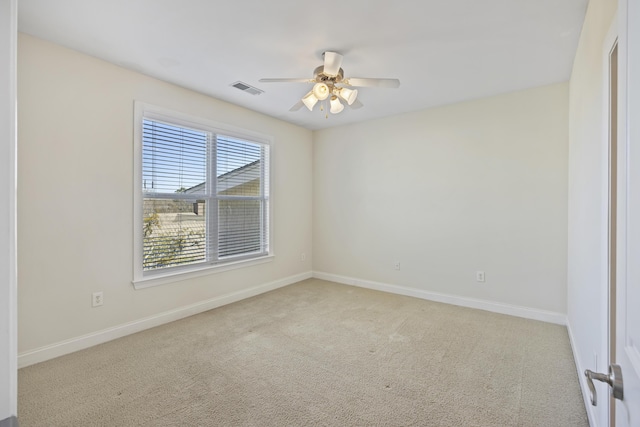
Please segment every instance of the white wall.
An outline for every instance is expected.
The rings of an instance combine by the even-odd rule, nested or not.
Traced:
[[[359,124],[317,131],[314,136],[314,271],[460,297],[476,299],[558,313],[566,313],[568,84],[563,83],[505,95],[407,114]],[[476,270],[485,270],[486,282],[480,285],[475,279]],[[401,271],[394,270],[395,260],[401,261]]]
[[[17,39],[16,26],[17,0],[0,0],[0,342],[0,422],[17,414],[17,385],[16,370],[17,339],[16,304],[15,233],[15,187],[16,105],[16,45]]]
[[[603,93],[604,77],[604,40],[614,18],[617,2],[610,0],[590,0],[570,80],[569,196],[568,265],[568,319],[579,369],[595,369],[594,355],[598,356],[600,372],[606,372],[606,314],[604,305],[606,300],[606,255],[607,197],[606,193],[607,167],[607,151],[603,125],[605,117]],[[607,425],[603,404],[596,410],[599,425]],[[607,391],[604,387],[599,393]]]
[[[19,349],[22,353],[229,294],[311,271],[312,133],[304,129],[119,67],[21,33],[18,48],[19,141],[18,234],[19,258]],[[271,193],[274,209],[273,242],[276,256],[273,262],[141,290],[134,290],[131,281],[133,277],[133,113],[134,99],[170,109],[273,136]],[[104,307],[91,308],[91,293],[104,290]],[[306,252],[308,261],[300,262],[300,252]]]

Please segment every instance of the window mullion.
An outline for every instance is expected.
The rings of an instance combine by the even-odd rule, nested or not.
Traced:
[[[269,189],[268,187],[269,183],[269,157],[269,153],[263,145],[261,148],[261,177],[260,184],[261,182],[260,195],[262,199],[261,204],[262,213],[261,214],[262,217],[260,234],[261,240],[261,251],[268,251],[269,234],[269,214],[268,203],[266,199]]]
[[[207,163],[207,194],[208,198],[207,217],[207,260],[211,262],[215,262],[219,259],[218,246],[218,211],[217,186],[217,146],[216,135],[213,133],[209,133],[209,137]]]

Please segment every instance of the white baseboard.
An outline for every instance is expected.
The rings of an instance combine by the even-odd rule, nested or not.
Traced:
[[[25,367],[148,329],[254,296],[313,277],[334,282],[434,301],[510,315],[552,323],[566,325],[566,318],[564,314],[499,303],[432,292],[411,288],[336,275],[327,273],[314,271],[288,277],[186,306],[89,334],[59,342],[22,353],[18,355],[18,368]]]
[[[578,376],[578,380],[581,390],[590,427],[597,427],[598,425],[597,418],[590,400],[590,395],[584,374],[584,368],[580,362],[579,352],[574,340],[574,337],[571,326],[571,322],[567,321],[567,328],[571,347]]]
[[[418,289],[348,277],[323,272],[313,271],[314,278],[360,287],[413,297],[465,307],[479,309],[487,311],[562,325],[566,325],[567,319],[565,314],[519,306],[508,304],[490,301],[432,292]]]
[[[306,272],[235,292],[210,299],[141,319],[78,337],[59,342],[22,353],[18,355],[18,367],[21,368],[77,351],[151,328],[187,317],[254,296],[289,285],[312,277],[312,272]]]

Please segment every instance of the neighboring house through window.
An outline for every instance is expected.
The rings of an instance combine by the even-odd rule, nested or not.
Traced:
[[[136,179],[137,205],[135,222],[140,235],[136,237],[136,262],[134,282],[156,277],[195,271],[247,260],[263,258],[269,255],[269,140],[261,136],[233,129],[227,129],[207,121],[172,113],[136,102]]]

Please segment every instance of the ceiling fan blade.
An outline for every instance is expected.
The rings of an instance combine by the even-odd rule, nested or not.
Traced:
[[[303,107],[304,105],[305,104],[301,101],[299,101],[299,102],[292,106],[289,111],[297,111]]]
[[[341,83],[349,86],[362,87],[370,87],[393,88],[397,88],[400,86],[400,82],[398,79],[378,78],[346,78]]]
[[[358,109],[364,106],[364,104],[357,99],[350,105],[349,104],[345,104],[352,109]]]
[[[272,83],[279,83],[283,82],[290,83],[312,83],[316,81],[314,79],[304,78],[264,78],[259,80],[259,82]]]
[[[324,62],[323,73],[330,77],[334,77],[338,75],[342,62],[343,56],[335,52],[324,52]]]

